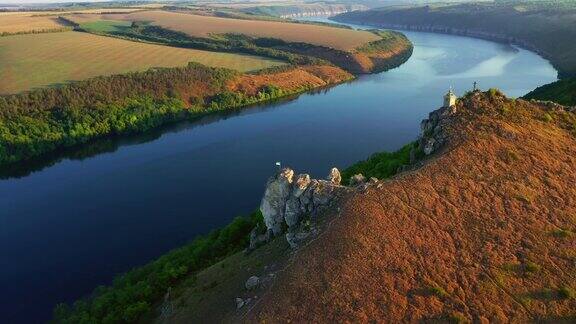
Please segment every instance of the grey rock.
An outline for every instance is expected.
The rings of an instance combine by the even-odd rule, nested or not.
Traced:
[[[272,231],[270,230],[266,230],[264,234],[259,234],[260,230],[260,228],[256,227],[251,231],[250,236],[249,251],[251,251],[255,249],[259,246],[270,241],[272,236]]]
[[[351,176],[349,182],[350,186],[356,186],[366,182],[366,177],[363,176],[365,175],[359,174],[358,174]]]
[[[435,146],[436,142],[435,138],[429,138],[429,139],[425,141],[425,144],[423,150],[426,155],[428,155],[432,154],[435,150]]]
[[[245,288],[248,290],[251,290],[255,288],[259,285],[260,281],[259,277],[255,276],[251,276],[246,282],[245,284]]]
[[[237,309],[241,309],[245,304],[244,300],[242,298],[238,298],[238,296],[235,300]]]
[[[296,225],[300,222],[302,214],[305,213],[306,209],[302,204],[300,198],[304,193],[308,187],[311,182],[309,174],[302,174],[297,176],[296,181],[294,181],[293,186],[291,193],[286,202],[285,217],[286,224],[290,227],[292,227]]]
[[[286,233],[286,239],[288,243],[292,249],[297,249],[300,243],[311,235],[311,232],[305,231],[301,231],[303,232],[290,232]]]
[[[286,201],[289,196],[292,189],[292,184],[294,173],[293,169],[286,168],[281,170],[273,177],[268,180],[266,187],[264,196],[261,203],[260,209],[263,215],[265,223],[268,229],[271,229],[274,235],[279,235],[282,231],[282,224],[284,220],[286,204]]]

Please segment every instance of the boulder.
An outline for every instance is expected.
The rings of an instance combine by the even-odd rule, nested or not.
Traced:
[[[245,288],[248,290],[252,290],[258,286],[260,282],[260,281],[259,277],[255,276],[251,276],[246,282],[245,284]]]
[[[349,184],[351,186],[356,186],[366,182],[366,178],[361,174],[357,174],[350,177]]]
[[[265,224],[268,231],[274,235],[278,235],[282,233],[284,222],[292,233],[299,226],[304,216],[308,215],[312,216],[317,214],[321,209],[330,204],[335,197],[349,188],[340,185],[341,179],[341,175],[338,169],[332,168],[326,180],[321,180],[311,179],[308,174],[302,174],[295,176],[292,169],[287,168],[281,170],[274,176],[268,180],[260,208],[263,215]],[[261,243],[270,239],[272,237],[265,237],[258,234],[258,230],[254,230],[250,236],[250,249],[256,248]],[[286,236],[290,243],[292,236]]]
[[[245,304],[244,300],[242,298],[238,298],[238,296],[235,300],[237,309],[241,309]]]
[[[255,249],[259,246],[270,241],[272,235],[272,231],[268,230],[265,230],[265,233],[260,233],[261,231],[259,227],[257,226],[250,232],[250,236],[249,251],[251,251]]]

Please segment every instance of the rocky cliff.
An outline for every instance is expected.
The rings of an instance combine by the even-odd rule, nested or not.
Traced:
[[[291,246],[296,247],[298,240],[306,237],[307,233],[299,231],[302,221],[307,218],[314,218],[335,200],[350,191],[347,187],[340,185],[341,177],[338,169],[332,168],[326,180],[311,179],[308,174],[296,174],[291,168],[284,168],[268,180],[260,207],[266,227],[266,233],[259,236],[252,233],[250,247],[253,248],[263,241],[268,239],[272,236],[277,236],[286,232],[286,237]]]

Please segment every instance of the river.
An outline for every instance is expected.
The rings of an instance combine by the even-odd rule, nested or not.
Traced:
[[[97,285],[110,283],[114,275],[147,262],[203,233],[227,223],[235,216],[248,213],[258,207],[266,179],[274,172],[276,161],[317,177],[324,177],[332,166],[342,168],[377,151],[394,150],[417,137],[421,120],[441,105],[443,95],[452,85],[457,95],[471,89],[475,80],[482,89],[498,87],[510,96],[520,96],[540,85],[555,81],[557,73],[547,61],[528,51],[483,40],[447,35],[413,32],[404,32],[415,45],[413,57],[399,68],[381,74],[361,76],[358,80],[329,89],[302,95],[295,99],[170,126],[144,135],[96,142],[84,148],[21,165],[20,170],[1,170],[0,191],[0,288],[0,321],[7,323],[33,323],[47,321],[56,302],[74,300],[91,292]]]

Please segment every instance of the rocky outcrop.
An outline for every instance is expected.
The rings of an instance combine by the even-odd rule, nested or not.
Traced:
[[[268,180],[263,198],[261,204],[260,209],[264,217],[265,224],[268,230],[272,231],[275,236],[282,232],[282,225],[285,219],[286,203],[292,191],[293,187],[292,185],[294,173],[293,169],[286,168],[281,170],[273,177]]]
[[[323,208],[327,206],[337,197],[348,190],[348,188],[340,185],[341,177],[339,170],[335,168],[331,169],[329,174],[326,180],[311,179],[308,174],[300,174],[295,176],[294,170],[286,168],[278,171],[276,175],[272,177],[268,180],[260,208],[268,231],[275,235],[282,234],[286,229],[292,232],[299,225],[303,218],[308,216],[313,217],[317,215]]]
[[[421,133],[419,139],[419,145],[425,155],[430,155],[438,150],[448,142],[448,136],[444,129],[450,120],[450,117],[456,113],[456,106],[451,107],[443,107],[429,113],[429,117],[421,122]],[[412,159],[412,151],[411,153],[411,161]]]

